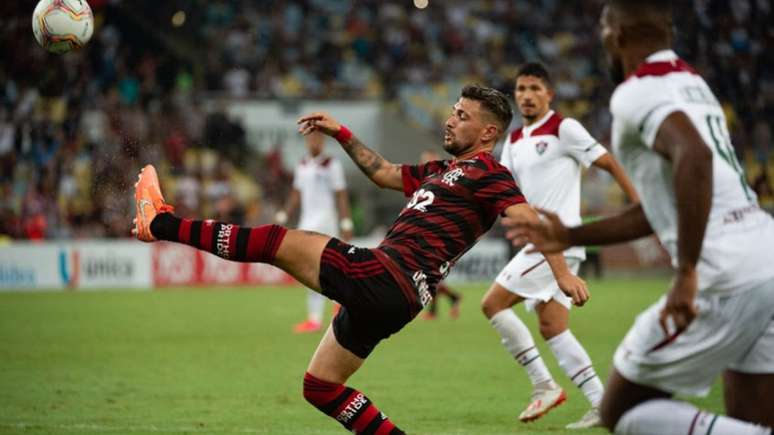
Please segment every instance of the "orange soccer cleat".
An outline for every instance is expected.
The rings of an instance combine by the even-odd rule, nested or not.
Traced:
[[[293,329],[294,333],[300,334],[305,333],[311,333],[320,331],[322,328],[322,323],[312,320],[306,320],[295,325]]]
[[[134,226],[131,233],[141,241],[148,242],[156,241],[150,230],[150,224],[158,213],[169,212],[173,212],[175,208],[165,203],[160,187],[157,174],[155,168],[149,164],[144,167],[138,176],[138,180],[135,184],[136,217],[133,221]]]

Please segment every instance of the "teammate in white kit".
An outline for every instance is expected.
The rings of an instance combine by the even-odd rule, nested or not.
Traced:
[[[497,277],[482,301],[482,310],[501,337],[503,344],[516,361],[524,367],[533,385],[532,399],[519,418],[523,421],[531,421],[541,417],[566,399],[566,393],[553,379],[541,357],[528,329],[511,307],[524,301],[528,310],[535,310],[539,318],[540,332],[549,345],[562,369],[590,402],[591,408],[580,420],[567,426],[573,430],[601,425],[598,409],[604,390],[588,354],[568,328],[569,309],[572,301],[560,290],[572,285],[586,285],[576,275],[585,255],[584,247],[573,247],[564,252],[566,267],[552,271],[541,253],[528,253],[529,246],[512,259]],[[638,202],[637,194],[617,161],[575,119],[565,118],[549,108],[554,95],[549,74],[542,64],[529,63],[522,66],[517,74],[514,94],[523,122],[523,127],[513,130],[502,151],[501,163],[509,169],[531,205],[558,213],[565,221],[580,225],[580,190],[582,169],[593,165],[610,173],[631,201]]]
[[[618,87],[611,99],[614,148],[643,200],[619,215],[579,227],[565,227],[557,215],[546,213],[543,223],[531,225],[522,222],[510,237],[526,237],[544,252],[559,252],[570,246],[623,242],[655,233],[670,255],[676,275],[667,294],[638,317],[616,352],[613,369],[600,410],[606,427],[617,434],[770,435],[774,424],[774,224],[774,219],[758,208],[757,200],[745,179],[728,134],[723,109],[704,80],[671,50],[672,28],[671,7],[668,1],[632,2],[628,0],[610,0],[601,17],[602,37]],[[719,374],[723,373],[727,417],[701,411],[690,404],[672,399],[672,395],[705,395]]]
[[[325,136],[316,132],[305,137],[308,155],[299,163],[294,172],[293,188],[284,209],[276,214],[277,223],[284,224],[300,206],[299,229],[313,231],[331,235],[347,242],[352,236],[353,224],[350,214],[350,209],[343,169],[339,161],[323,153]],[[325,296],[309,289],[307,295],[307,319],[293,326],[296,333],[315,332],[321,330],[323,313],[325,305]]]

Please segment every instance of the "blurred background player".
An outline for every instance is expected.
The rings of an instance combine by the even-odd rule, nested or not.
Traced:
[[[611,217],[583,226],[566,227],[559,216],[546,212],[544,221],[527,223],[525,235],[542,251],[559,252],[571,246],[625,242],[655,233],[673,261],[674,278],[666,295],[639,315],[615,353],[614,364],[600,410],[606,428],[621,435],[701,434],[722,435],[771,435],[774,425],[774,271],[773,267],[774,219],[759,208],[757,198],[746,182],[728,133],[725,112],[705,80],[672,50],[673,28],[671,2],[665,0],[645,2],[610,0],[602,13],[600,32],[614,82],[618,85],[609,102],[613,119],[612,146],[642,196],[642,201]],[[674,395],[706,396],[722,372],[727,417],[700,410],[691,404],[673,399]]]
[[[503,344],[516,361],[524,367],[534,387],[531,401],[519,417],[522,422],[531,421],[541,417],[566,399],[566,393],[553,379],[540,356],[528,328],[511,308],[524,301],[528,310],[537,312],[541,336],[546,340],[563,371],[583,393],[591,405],[591,409],[577,422],[567,425],[568,429],[580,429],[601,425],[598,408],[603,394],[603,386],[594,369],[589,355],[568,328],[570,301],[562,292],[567,280],[575,280],[580,264],[586,257],[583,247],[575,247],[563,252],[569,269],[565,275],[555,275],[540,253],[519,252],[499,274],[482,300],[482,310],[502,339]],[[516,78],[514,95],[524,126],[512,131],[503,148],[501,163],[508,168],[531,205],[559,213],[564,221],[580,224],[580,201],[581,169],[593,165],[610,173],[631,201],[638,202],[638,196],[619,164],[576,119],[565,118],[551,109],[554,93],[549,73],[542,64],[528,62],[520,68]]]
[[[344,173],[341,163],[336,159],[324,153],[325,141],[326,137],[322,133],[314,132],[304,138],[308,153],[294,169],[293,187],[284,209],[278,212],[275,217],[276,222],[284,226],[300,206],[299,229],[318,232],[340,238],[344,241],[348,241],[352,238],[353,224],[351,219],[349,202]],[[307,293],[307,319],[295,325],[293,330],[297,333],[317,332],[321,330],[323,314],[325,306],[325,296],[308,288]]]
[[[431,320],[435,319],[437,315],[438,297],[442,295],[448,298],[451,305],[449,313],[450,317],[454,319],[459,318],[460,308],[460,304],[462,296],[460,293],[455,291],[448,286],[444,280],[438,283],[436,290],[436,296],[430,303],[423,314],[423,319],[427,320]],[[433,150],[429,149],[424,151],[420,155],[420,164],[423,165],[433,161],[437,161],[441,160],[440,154]]]

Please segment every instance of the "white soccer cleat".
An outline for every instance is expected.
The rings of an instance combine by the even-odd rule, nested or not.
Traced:
[[[585,429],[598,427],[602,427],[602,421],[600,416],[598,407],[593,407],[578,421],[567,425],[565,429]]]
[[[531,398],[531,402],[527,408],[519,415],[519,420],[523,422],[528,422],[536,420],[547,414],[550,410],[562,404],[567,398],[566,394],[562,388],[557,386],[556,388],[548,389],[539,389],[534,391]]]

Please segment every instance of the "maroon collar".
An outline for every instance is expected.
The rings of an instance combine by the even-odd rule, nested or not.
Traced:
[[[670,73],[679,72],[687,72],[693,74],[697,74],[696,70],[690,65],[682,59],[677,58],[675,59],[666,61],[650,62],[644,62],[633,72],[627,76],[627,80],[633,77],[641,78],[648,76],[663,76]]]

